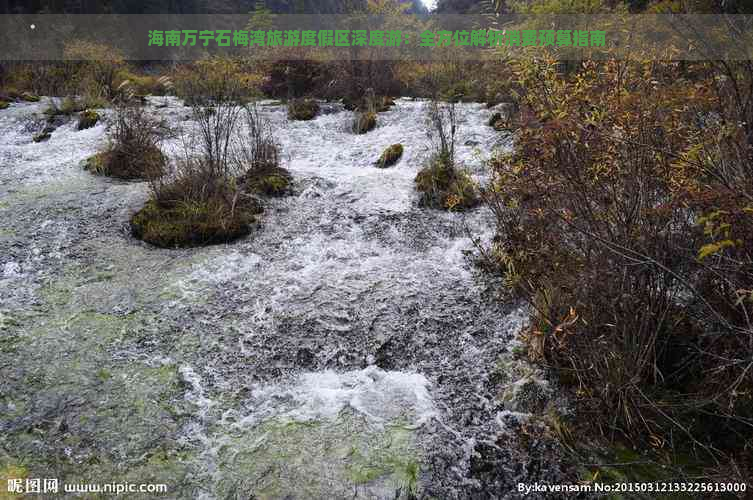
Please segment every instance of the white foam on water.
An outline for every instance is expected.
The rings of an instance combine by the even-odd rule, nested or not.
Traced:
[[[248,416],[240,421],[241,425],[253,425],[266,418],[285,418],[300,422],[336,419],[343,410],[350,409],[365,417],[370,424],[379,425],[403,418],[408,420],[412,425],[419,426],[438,414],[430,393],[430,384],[422,374],[397,371],[385,371],[373,365],[361,370],[342,372],[330,371],[303,373],[291,384],[281,385],[260,385],[252,389],[252,403],[254,411]]]

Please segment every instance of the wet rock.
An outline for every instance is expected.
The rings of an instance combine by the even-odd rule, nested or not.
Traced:
[[[51,137],[52,133],[54,132],[55,128],[54,126],[48,124],[44,128],[40,133],[36,134],[33,138],[33,142],[38,143],[44,142],[48,141]]]
[[[498,403],[506,410],[513,412],[526,413],[542,413],[553,396],[553,391],[542,370],[529,362],[521,355],[519,342],[511,342],[506,351],[498,358],[496,370],[490,376],[490,382],[495,385]]]
[[[305,368],[311,368],[314,364],[316,359],[315,356],[311,350],[307,348],[300,348],[296,354],[296,365]]]
[[[403,154],[403,148],[402,144],[394,144],[385,149],[385,150],[377,161],[376,166],[379,168],[385,168],[393,165],[399,161]]]
[[[375,365],[386,370],[394,369],[396,365],[395,358],[397,347],[396,343],[393,338],[390,338],[378,348],[375,354]]]
[[[120,316],[129,314],[136,310],[136,294],[134,289],[114,287],[110,284],[105,282],[89,284],[78,288],[75,293],[75,299],[82,309],[96,312],[102,314],[109,314]]]

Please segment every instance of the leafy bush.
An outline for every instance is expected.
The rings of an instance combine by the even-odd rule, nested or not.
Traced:
[[[529,301],[535,311],[528,337],[530,355],[555,369],[564,383],[573,387],[582,417],[606,434],[656,446],[738,454],[751,445],[749,427],[753,414],[753,339],[751,290],[753,286],[753,172],[750,168],[753,110],[744,104],[753,74],[745,65],[627,63],[614,61],[584,62],[576,73],[562,77],[554,60],[538,59],[517,63],[515,73],[527,93],[522,98],[526,119],[518,133],[515,153],[493,162],[495,181],[486,196],[497,217],[499,235],[487,257],[505,275],[511,288]]]
[[[292,120],[302,120],[304,121],[314,119],[319,112],[319,105],[317,101],[311,98],[301,98],[299,99],[293,99],[289,101],[287,106],[288,118]]]
[[[395,164],[399,161],[403,154],[403,148],[402,144],[394,144],[385,149],[385,150],[380,157],[377,162],[376,166],[379,168],[385,168],[391,166]]]

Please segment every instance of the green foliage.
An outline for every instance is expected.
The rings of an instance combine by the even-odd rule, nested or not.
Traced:
[[[403,148],[402,144],[394,144],[385,149],[377,162],[376,166],[379,168],[384,168],[389,167],[395,164],[399,161],[403,154]]]

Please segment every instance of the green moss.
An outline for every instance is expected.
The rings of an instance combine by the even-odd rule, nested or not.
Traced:
[[[239,184],[245,191],[257,194],[272,196],[282,196],[290,192],[291,182],[291,177],[288,171],[280,167],[269,166],[249,170],[246,174],[239,179]]]
[[[357,134],[364,134],[372,130],[376,127],[377,122],[377,118],[376,113],[372,112],[366,112],[364,113],[357,113],[354,120],[353,127],[353,132]]]
[[[20,98],[25,101],[30,102],[38,102],[40,101],[40,97],[38,95],[27,92],[25,92],[21,94]]]
[[[228,477],[220,480],[218,496],[225,499],[232,490],[242,489],[261,499],[284,498],[290,495],[303,498],[318,498],[325,487],[332,498],[344,498],[360,487],[372,488],[376,491],[390,492],[390,498],[409,497],[409,493],[420,495],[418,477],[420,468],[414,432],[396,422],[381,428],[370,428],[359,415],[344,412],[334,420],[299,422],[280,418],[270,419],[225,441],[219,452],[220,470],[229,471]]]
[[[249,234],[256,215],[260,212],[258,205],[251,203],[239,203],[233,207],[224,197],[202,201],[180,201],[163,207],[155,200],[149,200],[144,207],[131,218],[130,224],[133,235],[156,246],[165,248],[186,247],[225,243]]]
[[[428,165],[418,173],[415,179],[417,189],[421,194],[420,205],[449,210],[464,210],[477,206],[480,202],[474,182],[467,173],[456,169],[451,162],[445,159],[435,157]]]
[[[79,131],[87,129],[93,127],[97,124],[100,119],[99,115],[96,111],[92,110],[85,110],[80,113],[77,128]]]
[[[393,165],[397,163],[403,154],[403,146],[400,144],[393,144],[386,149],[382,154],[377,162],[376,166],[379,168],[385,168]]]
[[[3,110],[8,108],[10,104],[6,101],[4,101],[0,100],[0,110]]]
[[[319,112],[320,107],[316,100],[307,98],[303,98],[301,99],[293,99],[288,104],[288,118],[292,120],[310,120],[316,117]]]

